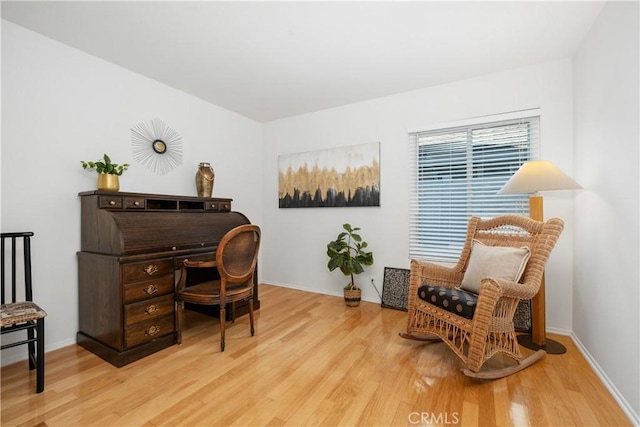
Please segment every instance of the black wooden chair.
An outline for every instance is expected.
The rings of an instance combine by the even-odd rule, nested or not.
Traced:
[[[32,287],[30,238],[35,234],[32,232],[19,232],[17,233],[1,233],[1,260],[2,272],[1,281],[0,332],[4,340],[4,335],[26,330],[27,335],[26,339],[10,342],[0,346],[1,350],[21,345],[28,344],[28,361],[30,370],[36,369],[36,393],[44,391],[44,318],[48,314],[32,301]],[[24,287],[18,286],[18,268],[22,268],[24,272]],[[22,266],[17,261],[17,249],[20,245],[23,250]],[[6,242],[10,242],[10,258],[5,252]],[[5,279],[8,274],[10,278],[10,288],[5,286]],[[10,272],[5,268],[7,259],[10,261]]]

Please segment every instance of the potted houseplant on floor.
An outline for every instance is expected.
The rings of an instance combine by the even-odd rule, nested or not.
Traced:
[[[112,162],[108,155],[104,154],[102,159],[95,162],[89,161],[90,162],[81,161],[83,169],[90,171],[94,171],[98,173],[98,184],[97,186],[98,190],[112,191],[115,192],[119,191],[119,178],[125,170],[127,170],[130,165],[127,163],[120,165]]]
[[[357,232],[361,228],[353,227],[347,223],[343,224],[344,231],[339,234],[335,240],[331,241],[327,244],[327,254],[329,258],[328,267],[331,272],[338,268],[346,276],[350,276],[350,281],[344,288],[344,295],[346,306],[358,306],[361,299],[361,289],[356,286],[353,276],[364,272],[363,266],[369,266],[373,264],[373,254],[364,250],[368,245]]]

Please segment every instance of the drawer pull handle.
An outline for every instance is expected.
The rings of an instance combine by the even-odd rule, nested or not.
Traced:
[[[154,264],[148,264],[144,269],[145,273],[151,276],[152,275],[158,272],[158,266]]]
[[[151,305],[145,308],[145,310],[144,310],[146,314],[152,314],[158,311],[159,309],[158,305],[154,304]]]
[[[110,200],[109,203],[110,206],[115,206],[116,204],[117,203],[113,200]]]
[[[158,292],[158,286],[154,284],[151,284],[144,288],[144,292],[148,294],[149,295],[151,295],[157,292]]]
[[[145,335],[149,336],[153,336],[159,333],[160,332],[160,328],[159,327],[154,325],[154,326],[149,327],[145,332]]]
[[[133,205],[135,206],[139,206],[140,204],[140,202],[136,201],[134,201]]]

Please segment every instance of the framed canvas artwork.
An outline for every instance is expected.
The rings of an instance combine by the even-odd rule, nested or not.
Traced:
[[[280,155],[278,159],[279,179],[279,208],[338,207],[357,207],[380,206],[380,142],[363,144],[308,152]]]

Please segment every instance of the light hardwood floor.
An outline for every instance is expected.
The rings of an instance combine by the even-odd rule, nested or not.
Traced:
[[[559,426],[623,426],[631,424],[569,338],[561,336],[552,337],[569,347],[566,355],[549,355],[524,371],[503,379],[492,381],[471,380],[459,372],[463,365],[443,343],[430,344],[401,339],[397,334],[405,329],[406,313],[367,302],[356,308],[346,307],[341,298],[321,295],[265,285],[260,286],[261,309],[256,313],[256,337],[249,336],[248,316],[243,316],[227,329],[226,352],[220,353],[217,320],[192,312],[187,315],[182,346],[174,346],[119,369],[77,346],[70,346],[47,354],[45,392],[34,394],[35,371],[28,372],[26,361],[2,368],[1,426],[173,426],[186,425],[209,426],[304,426],[311,425],[344,426],[478,425]],[[496,360],[496,366],[510,361]]]

